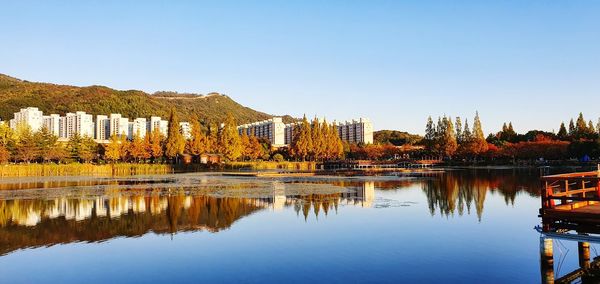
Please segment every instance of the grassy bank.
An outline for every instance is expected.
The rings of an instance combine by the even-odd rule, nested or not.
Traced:
[[[312,171],[316,169],[317,163],[313,162],[291,162],[283,161],[285,162],[265,161],[257,161],[255,162],[234,162],[225,164],[225,169],[234,170],[248,169],[249,170],[281,170],[308,171]]]
[[[171,173],[173,170],[171,165],[163,164],[112,164],[99,165],[89,164],[71,163],[73,164],[18,164],[0,165],[0,177],[14,177],[37,176],[66,176],[79,175],[118,176],[151,174],[162,174]]]

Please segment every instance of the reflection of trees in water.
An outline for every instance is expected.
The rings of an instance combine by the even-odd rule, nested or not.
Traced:
[[[484,208],[484,203],[488,191],[496,192],[502,195],[507,205],[513,205],[517,194],[523,192],[535,196],[539,196],[538,185],[538,176],[534,173],[519,171],[459,171],[455,172],[449,172],[436,178],[426,180],[422,182],[422,187],[427,197],[430,213],[434,216],[437,210],[443,216],[449,216],[458,213],[461,217],[466,210],[467,214],[471,214],[471,208],[474,205],[477,216],[481,220]]]
[[[203,230],[214,232],[229,228],[234,222],[254,212],[268,208],[276,210],[289,205],[302,210],[306,219],[311,211],[317,216],[322,212],[328,214],[330,210],[336,209],[341,202],[364,205],[366,193],[364,189],[346,193],[324,194],[313,194],[305,196],[293,196],[277,195],[260,198],[216,197],[190,194],[181,189],[170,189],[168,194],[164,194],[164,189],[150,190],[134,190],[120,191],[113,189],[106,190],[103,196],[64,197],[53,199],[24,199],[0,200],[0,255],[22,248],[42,246],[80,241],[95,242],[121,236],[132,237],[154,232],[159,234]],[[368,194],[372,196],[373,187],[367,187]]]

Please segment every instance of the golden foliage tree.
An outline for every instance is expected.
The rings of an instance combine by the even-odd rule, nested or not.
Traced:
[[[180,130],[179,121],[177,114],[175,109],[172,109],[170,115],[169,122],[168,135],[165,144],[165,153],[164,153],[167,158],[176,159],[178,156],[183,154],[185,149],[185,140]]]
[[[118,161],[121,157],[121,141],[116,135],[112,135],[110,138],[109,142],[106,146],[105,151],[105,159],[110,161],[114,163],[114,162]]]
[[[237,126],[233,115],[228,114],[225,124],[221,132],[219,139],[219,148],[221,149],[220,153],[224,156],[224,158],[230,161],[234,161],[238,159],[242,154],[242,146],[240,137],[238,133]]]

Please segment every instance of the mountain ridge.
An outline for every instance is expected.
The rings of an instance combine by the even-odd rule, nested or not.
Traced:
[[[119,113],[131,119],[139,117],[161,116],[162,118],[168,118],[171,108],[175,108],[181,121],[199,120],[209,123],[219,123],[225,120],[226,114],[231,113],[240,124],[253,122],[268,119],[274,116],[242,105],[226,95],[214,92],[206,94],[180,93],[169,91],[162,91],[151,94],[138,90],[118,90],[108,87],[99,85],[83,86],[84,87],[41,82],[32,82],[0,73],[0,106],[0,118],[5,121],[12,118],[14,113],[25,107],[37,107],[46,114],[55,113],[63,115],[68,112],[84,111],[93,115]],[[288,122],[295,120],[290,116],[284,115],[284,121]]]

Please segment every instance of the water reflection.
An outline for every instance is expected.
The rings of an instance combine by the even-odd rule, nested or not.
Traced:
[[[516,195],[521,192],[536,196],[537,179],[525,178],[530,173],[514,172],[476,172],[464,171],[423,178],[399,179],[395,178],[367,179],[271,180],[271,194],[253,198],[241,196],[230,197],[214,196],[193,189],[169,186],[165,188],[165,181],[161,179],[161,187],[153,185],[138,188],[132,187],[122,190],[122,184],[110,183],[100,191],[96,190],[91,194],[66,194],[62,196],[49,198],[28,196],[7,198],[0,201],[0,256],[19,249],[82,241],[97,242],[120,236],[133,237],[148,233],[167,234],[186,231],[198,231],[217,232],[229,228],[238,220],[256,212],[264,210],[278,211],[291,207],[299,218],[306,220],[313,214],[316,218],[338,211],[339,206],[353,206],[363,208],[381,208],[375,190],[385,191],[404,190],[408,188],[421,188],[426,197],[429,213],[434,216],[438,211],[442,216],[471,214],[473,207],[480,221],[483,216],[485,199],[489,192],[499,192],[508,206],[514,204]],[[348,191],[333,193],[291,194],[287,191],[290,186],[308,182],[326,184],[348,188]],[[202,184],[210,182],[202,178]]]
[[[486,196],[489,192],[496,192],[503,195],[506,205],[514,205],[517,194],[521,192],[529,194],[532,196],[539,196],[538,183],[535,177],[532,179],[532,173],[520,171],[460,171],[443,175],[442,177],[428,179],[422,182],[422,188],[427,197],[429,210],[431,215],[438,213],[443,216],[453,216],[456,212],[460,217],[465,213],[470,214],[474,205],[478,219],[481,220],[483,215]]]
[[[112,189],[107,190],[104,195],[96,196],[65,197],[50,199],[22,199],[0,200],[0,255],[19,249],[80,241],[97,242],[119,236],[133,237],[152,232],[160,234],[187,231],[201,231],[216,232],[228,228],[236,221],[257,211],[267,209],[278,210],[292,206],[307,219],[311,211],[317,218],[322,211],[325,215],[331,210],[336,210],[340,204],[349,204],[370,207],[374,197],[374,183],[366,182],[359,189],[341,193],[286,196],[283,192],[285,185],[277,181],[274,186],[275,190],[273,196],[255,198],[219,197],[196,195],[192,192],[181,189],[169,188],[169,194],[164,194],[164,189],[133,191],[123,192]]]

